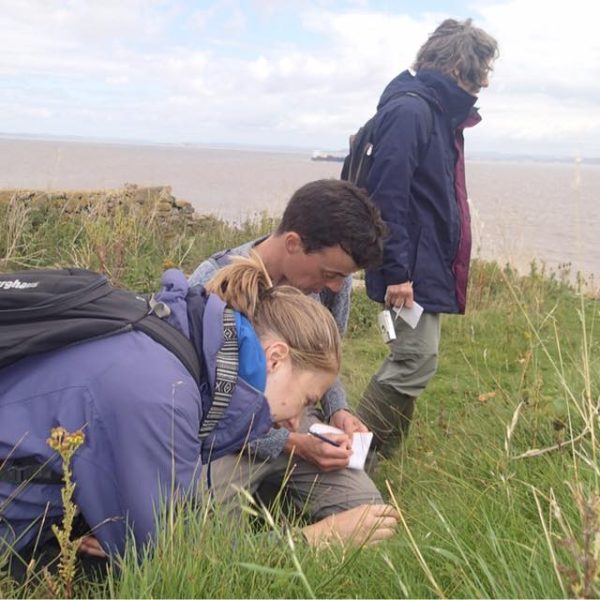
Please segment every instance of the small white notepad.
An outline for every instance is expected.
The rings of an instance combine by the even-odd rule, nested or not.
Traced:
[[[404,306],[397,308],[393,308],[397,318],[399,317],[403,319],[410,327],[414,329],[417,325],[423,312],[423,307],[417,303],[418,302],[413,301],[413,305],[410,309]]]
[[[364,467],[373,436],[373,432],[354,432],[352,442],[352,452],[348,468],[358,470],[364,470]],[[321,423],[315,423],[310,426],[310,431],[323,435],[330,434],[343,434],[343,431],[335,427]]]

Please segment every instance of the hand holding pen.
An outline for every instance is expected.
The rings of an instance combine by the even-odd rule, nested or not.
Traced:
[[[402,306],[406,306],[406,308],[411,308],[413,304],[413,288],[411,280],[400,284],[389,285],[386,290],[385,299],[385,305],[391,308],[394,307],[398,308]]]
[[[338,442],[325,436],[325,435],[312,431],[309,430],[308,433],[313,436],[324,442],[332,445],[336,447],[341,447],[341,444]]]
[[[288,444],[288,452],[292,451],[298,456],[315,465],[321,470],[327,472],[338,470],[347,467],[352,453],[351,442],[350,436],[343,433],[325,433],[308,431],[305,433],[290,433]]]

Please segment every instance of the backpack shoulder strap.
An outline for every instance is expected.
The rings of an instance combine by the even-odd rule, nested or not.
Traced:
[[[422,104],[424,104],[426,108],[425,116],[426,120],[426,124],[427,138],[430,139],[433,127],[433,119],[432,108],[429,101],[422,95],[417,92],[407,91],[403,91],[392,95],[386,103],[386,105],[393,101],[405,96],[408,96],[416,98],[420,100]]]
[[[407,92],[403,94],[421,99],[421,102],[425,105],[426,109],[426,127],[428,141],[431,136],[433,127],[433,118],[432,109],[430,104],[428,100],[421,95],[415,92]]]
[[[433,115],[432,108],[429,101],[425,97],[418,93],[409,91],[405,92],[403,91],[391,96],[388,102],[395,100],[403,96],[408,96],[416,98],[425,106],[426,136],[427,140],[425,144],[420,150],[419,161],[421,161],[427,152],[431,141],[433,129]]]
[[[426,137],[427,141],[420,150],[419,162],[423,161],[423,159],[427,153],[431,143],[433,128],[433,115],[432,108],[428,100],[419,94],[417,93],[409,93],[408,95],[414,96],[420,99],[421,102],[425,105],[426,109],[425,115],[426,121]]]
[[[182,363],[194,379],[197,384],[199,384],[202,372],[197,353],[193,345],[189,339],[174,327],[170,325],[157,316],[150,313],[134,324],[134,329],[141,331],[163,346],[175,355]]]

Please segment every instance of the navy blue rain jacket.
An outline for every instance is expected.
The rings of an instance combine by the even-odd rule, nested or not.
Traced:
[[[368,190],[389,228],[390,234],[384,245],[384,260],[381,268],[367,271],[366,279],[368,296],[379,302],[383,302],[387,286],[412,280],[415,299],[427,312],[464,313],[470,249],[470,222],[464,177],[464,163],[462,129],[480,120],[473,107],[476,98],[463,90],[450,78],[438,72],[421,70],[414,76],[406,70],[390,82],[383,92],[377,109],[373,163],[368,179]],[[409,91],[420,96],[398,95]]]

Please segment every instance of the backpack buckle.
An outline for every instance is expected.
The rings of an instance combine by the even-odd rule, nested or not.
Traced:
[[[7,476],[10,477],[11,481],[17,485],[24,483],[30,479],[31,473],[31,467],[22,465],[11,465],[7,470]]]
[[[169,306],[163,302],[157,301],[153,293],[149,301],[150,313],[161,319],[163,319],[167,317],[171,314],[171,310]]]
[[[48,465],[27,459],[23,463],[20,458],[14,461],[5,460],[0,469],[0,480],[19,486],[25,483],[42,484],[62,484],[63,480],[62,476],[52,470]]]

